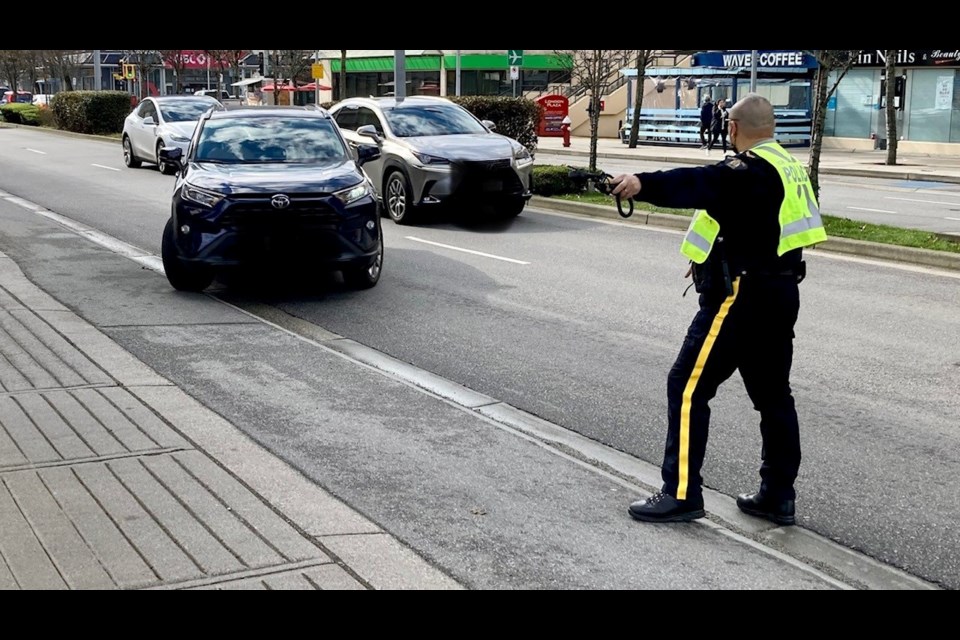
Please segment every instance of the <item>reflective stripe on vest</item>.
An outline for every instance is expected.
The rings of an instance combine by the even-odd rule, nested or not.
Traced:
[[[697,210],[694,215],[687,232],[681,245],[681,253],[697,264],[701,264],[705,261],[711,250],[714,242],[718,235],[720,227],[719,223],[704,210]]]
[[[793,249],[814,245],[827,239],[820,212],[806,168],[779,144],[775,142],[769,142],[753,147],[751,150],[776,168],[784,184],[784,198],[779,213],[779,220],[781,231],[777,252],[779,257]]]

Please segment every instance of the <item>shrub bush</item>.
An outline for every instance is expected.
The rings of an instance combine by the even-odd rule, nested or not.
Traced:
[[[39,118],[39,126],[51,128],[57,128],[57,125],[55,115],[53,111],[50,107],[41,107],[38,114]]]
[[[570,173],[571,166],[561,165],[533,165],[533,194],[548,197],[550,196],[581,193],[585,191],[585,185],[582,181],[571,178]],[[586,170],[586,167],[573,167],[573,168]]]
[[[15,124],[38,125],[39,114],[40,108],[32,104],[20,103],[13,103],[0,106],[0,112],[4,121]]]
[[[74,91],[58,93],[51,106],[57,123],[60,128],[78,133],[97,134],[116,134],[121,132],[124,120],[131,110],[131,99],[128,93],[120,91]]]
[[[494,96],[461,96],[448,98],[461,105],[482,120],[490,120],[496,124],[496,132],[515,139],[526,147],[532,155],[536,152],[538,141],[538,128],[542,107],[534,101],[527,98],[514,98]]]

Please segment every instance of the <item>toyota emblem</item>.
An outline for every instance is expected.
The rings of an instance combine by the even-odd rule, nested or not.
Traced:
[[[282,194],[276,194],[271,199],[271,204],[274,208],[279,209],[284,209],[288,207],[292,203],[288,195]]]

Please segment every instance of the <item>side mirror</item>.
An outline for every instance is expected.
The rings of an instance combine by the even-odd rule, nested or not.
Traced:
[[[378,145],[361,144],[356,146],[357,156],[357,162],[361,166],[367,162],[381,158],[381,151]]]
[[[148,126],[152,126],[156,125],[156,123],[155,119],[151,116],[146,116],[143,120],[143,125]]]
[[[377,144],[381,144],[382,140],[374,125],[364,125],[359,127],[356,131],[357,134],[363,136],[372,138]]]
[[[159,159],[164,162],[172,165],[176,167],[179,172],[183,165],[183,150],[178,147],[162,147],[159,154]]]
[[[496,125],[493,121],[487,120],[482,120],[481,122],[487,129],[491,131],[495,131],[496,129]]]

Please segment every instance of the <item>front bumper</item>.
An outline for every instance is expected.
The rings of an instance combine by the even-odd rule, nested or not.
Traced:
[[[481,202],[495,202],[501,200],[529,199],[532,194],[531,187],[532,163],[519,167],[510,159],[503,160],[459,162],[434,168],[428,165],[410,168],[411,180],[416,203],[422,205],[437,204],[458,201]]]
[[[337,265],[369,263],[380,251],[379,206],[375,198],[369,196],[345,206],[333,196],[293,196],[289,209],[279,211],[272,208],[266,197],[230,197],[212,209],[200,207],[184,200],[178,192],[174,202],[175,242],[184,261],[215,266],[232,266],[260,262],[303,263]],[[181,230],[184,225],[190,228],[186,234]]]

